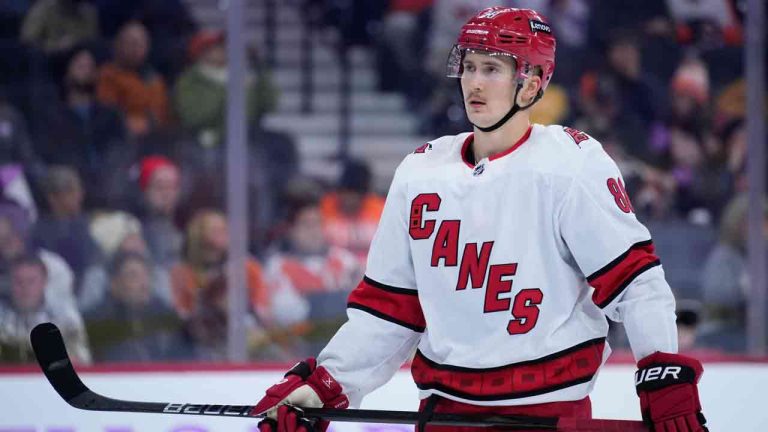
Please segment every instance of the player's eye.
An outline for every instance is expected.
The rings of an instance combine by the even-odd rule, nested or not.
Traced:
[[[487,66],[484,68],[484,72],[488,74],[491,74],[499,72],[499,68],[495,66]]]
[[[474,72],[475,68],[473,64],[469,63],[465,63],[463,66],[464,71],[467,72]]]

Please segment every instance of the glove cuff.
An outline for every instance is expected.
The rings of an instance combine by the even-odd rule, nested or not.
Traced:
[[[324,407],[340,409],[349,407],[349,400],[343,393],[342,387],[324,367],[321,366],[316,368],[312,374],[306,380],[306,384],[310,386],[317,394],[322,402],[324,403]]]
[[[316,369],[316,358],[310,357],[298,363],[292,367],[289,371],[285,373],[284,377],[287,378],[292,375],[298,376],[302,381],[306,381]]]
[[[638,362],[638,369],[635,375],[635,381],[637,393],[652,391],[678,384],[688,383],[693,385],[697,384],[703,372],[703,367],[698,360],[683,355],[657,352],[642,359]]]

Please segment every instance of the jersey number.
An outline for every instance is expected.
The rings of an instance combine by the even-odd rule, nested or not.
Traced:
[[[607,181],[607,185],[608,189],[613,196],[616,204],[624,213],[630,213],[635,212],[633,208],[627,193],[625,187],[621,178],[613,179],[615,178],[609,178]]]

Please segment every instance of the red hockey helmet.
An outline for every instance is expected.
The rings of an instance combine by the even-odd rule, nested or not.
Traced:
[[[447,65],[449,77],[461,77],[463,70],[462,62],[467,49],[487,52],[493,55],[509,55],[516,61],[516,79],[525,79],[530,68],[540,66],[542,70],[542,92],[551,80],[555,66],[556,40],[545,18],[534,10],[503,7],[485,8],[471,18],[461,29],[457,43],[452,50]]]

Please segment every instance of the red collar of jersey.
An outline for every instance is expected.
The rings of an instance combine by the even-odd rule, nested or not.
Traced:
[[[475,163],[472,163],[473,158],[470,145],[474,142],[474,133],[470,133],[464,142],[461,151],[461,155],[463,162],[470,168],[475,168]],[[531,134],[533,126],[531,124],[522,137],[509,148],[501,152],[491,155],[488,159],[492,161],[507,155],[511,153],[527,141]]]

